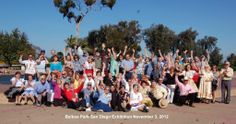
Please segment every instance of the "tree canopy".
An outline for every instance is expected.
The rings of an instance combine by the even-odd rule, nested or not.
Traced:
[[[219,65],[223,58],[223,56],[220,52],[220,48],[217,47],[217,38],[213,36],[205,36],[205,37],[201,39],[197,39],[198,33],[197,31],[190,28],[183,31],[178,34],[177,34],[169,28],[168,27],[163,25],[164,24],[161,24],[157,25],[153,25],[150,27],[144,30],[143,37],[148,49],[153,52],[157,54],[159,49],[165,53],[169,52],[173,52],[173,53],[178,49],[183,52],[183,51],[187,50],[189,51],[193,50],[194,51],[194,55],[200,56],[201,55],[206,55],[206,53],[209,53],[211,58],[210,60],[210,64],[214,64]]]
[[[37,47],[32,45],[29,41],[26,34],[25,33],[20,31],[20,30],[16,28],[17,29],[12,30],[10,33],[6,32],[0,32],[0,60],[1,60],[10,66],[12,66],[13,63],[18,63],[19,54],[20,55],[26,55],[31,54],[35,56],[36,52],[36,49],[41,49]]]
[[[72,36],[66,40],[67,46],[71,47],[76,44],[81,45],[82,45],[82,47],[86,48],[88,52],[90,52],[95,48],[97,48],[99,50],[101,50],[102,43],[105,43],[107,47],[111,48],[112,46],[117,51],[124,50],[124,47],[127,45],[129,49],[128,48],[128,52],[131,52],[132,50],[133,49],[137,51],[140,51],[141,49],[140,45],[139,45],[141,41],[141,30],[139,25],[137,21],[131,21],[129,22],[125,21],[121,21],[117,24],[111,25],[105,25],[100,27],[100,29],[96,30],[91,30],[93,31],[89,32],[88,36],[83,39],[80,39],[77,43],[74,36],[73,38]]]

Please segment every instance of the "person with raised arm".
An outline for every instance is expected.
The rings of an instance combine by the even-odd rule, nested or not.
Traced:
[[[99,97],[98,95],[98,99],[94,106],[92,108],[93,111],[106,112],[111,112],[112,110],[111,105],[110,101],[111,103],[112,96],[110,92],[110,87],[108,86],[104,86],[104,84],[100,83],[99,85],[97,81],[96,83],[96,87],[98,91]]]
[[[63,55],[64,59],[64,63],[65,67],[71,68],[72,70],[73,66],[73,60],[72,62],[73,58],[72,52],[71,48],[65,48],[64,51]],[[69,53],[70,54],[66,54],[68,49]]]
[[[179,81],[178,76],[179,74],[177,73],[175,77],[175,80],[176,84],[179,88],[180,92],[179,101],[178,105],[183,106],[188,100],[188,105],[191,107],[196,107],[193,104],[195,97],[195,91],[192,87],[188,82],[189,82],[189,78],[188,77],[184,77],[184,79],[183,83]]]
[[[28,78],[28,75],[33,75],[33,80],[35,78],[36,72],[36,67],[37,63],[33,60],[33,55],[29,54],[28,57],[28,59],[26,60],[22,60],[23,55],[20,56],[19,61],[20,64],[24,64],[25,66],[25,80],[29,79]]]
[[[112,55],[111,53],[110,66],[110,72],[114,78],[115,77],[119,74],[119,69],[118,62],[116,60],[117,58],[116,53],[113,47],[112,47],[111,51]]]
[[[46,65],[50,63],[49,62],[45,55],[45,50],[41,50],[41,51],[37,60],[36,59],[37,66],[36,64],[37,76],[37,80],[38,80],[41,74],[45,74],[46,72]]]

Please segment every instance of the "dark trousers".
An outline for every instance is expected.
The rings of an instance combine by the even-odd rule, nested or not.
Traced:
[[[222,80],[221,85],[221,98],[222,102],[230,102],[231,100],[231,80]],[[228,94],[225,94],[225,90],[226,92]]]
[[[179,105],[181,106],[185,104],[187,100],[188,102],[189,100],[189,105],[192,105],[194,101],[195,97],[195,94],[193,93],[191,93],[186,96],[179,96]]]
[[[126,82],[127,80],[128,82],[130,78],[131,79],[133,72],[131,72],[127,71],[125,75]]]

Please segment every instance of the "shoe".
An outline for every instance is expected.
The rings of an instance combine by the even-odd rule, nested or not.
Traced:
[[[231,102],[225,102],[225,104],[229,104]]]
[[[147,112],[145,113],[149,112],[149,111],[148,107],[144,106],[143,111],[143,112]]]
[[[84,111],[88,112],[91,112],[91,108],[88,108]]]
[[[20,103],[16,103],[17,107],[18,106],[22,105]]]
[[[101,109],[100,109],[98,110],[96,111],[98,112],[105,112]]]
[[[36,106],[39,107],[42,105],[38,103],[37,102]]]
[[[190,107],[195,108],[195,105],[191,104],[193,105],[189,105]]]

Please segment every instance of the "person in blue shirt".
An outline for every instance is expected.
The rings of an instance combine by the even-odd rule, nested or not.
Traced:
[[[36,98],[37,96],[36,105],[38,106],[42,106],[40,105],[44,104],[48,106],[50,106],[50,97],[51,99],[50,86],[49,84],[46,80],[46,74],[45,76],[44,74],[40,76],[40,79],[37,83],[36,81],[35,88]]]
[[[53,62],[50,63],[50,72],[62,72],[62,64],[59,60],[58,62],[58,57],[59,56],[55,55],[53,57]]]
[[[110,87],[109,86],[105,86],[105,88],[103,84],[99,84],[101,85],[99,87],[97,82],[96,86],[98,90],[99,95],[98,99],[96,103],[93,107],[92,110],[95,111],[107,112],[111,112],[112,110],[110,103],[112,98],[110,91]]]

